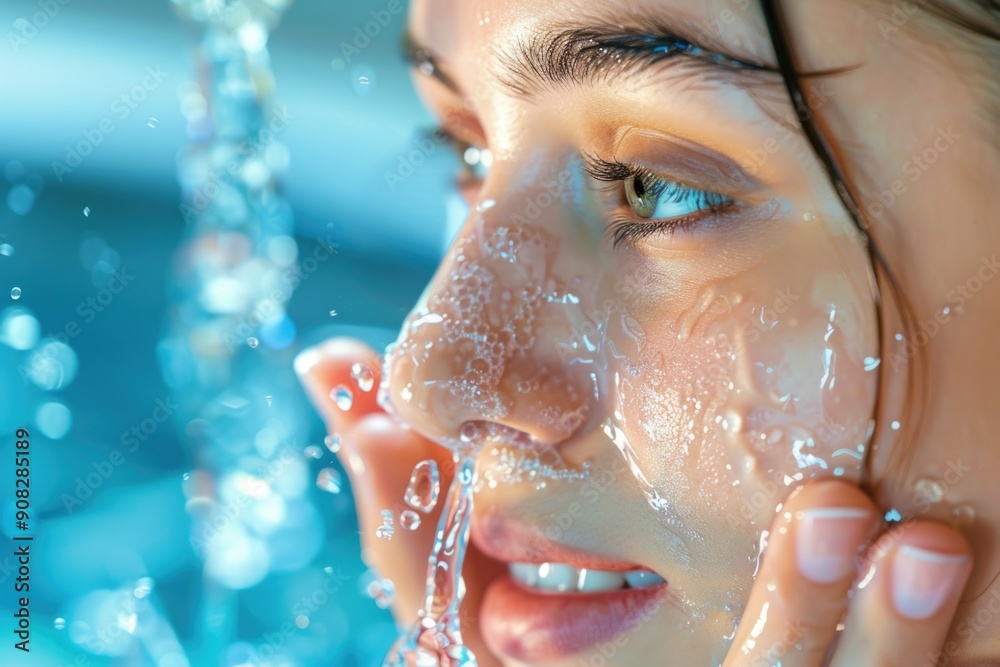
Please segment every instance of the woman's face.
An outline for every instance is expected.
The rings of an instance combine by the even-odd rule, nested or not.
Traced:
[[[492,651],[511,664],[636,664],[652,650],[686,657],[687,664],[718,664],[744,604],[765,530],[791,488],[810,477],[839,476],[859,481],[870,435],[880,365],[874,280],[866,248],[794,118],[781,77],[751,64],[775,62],[757,4],[744,0],[668,0],[623,2],[418,0],[411,11],[411,37],[435,59],[417,69],[417,87],[448,133],[492,158],[486,177],[461,182],[471,211],[387,360],[389,397],[396,412],[425,436],[445,443],[484,436],[472,532],[477,547],[501,561],[534,565],[514,568],[518,581],[571,590],[582,579],[600,588],[622,588],[620,571],[650,570],[668,583],[601,596],[558,589],[541,598],[503,580],[495,583],[480,614],[481,631]],[[813,112],[839,102],[819,77],[805,86]],[[605,571],[582,576],[566,567]]]

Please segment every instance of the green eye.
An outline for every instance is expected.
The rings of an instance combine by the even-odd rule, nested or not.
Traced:
[[[651,175],[635,175],[625,180],[625,188],[626,198],[633,211],[641,218],[652,218],[655,212],[658,200],[666,185],[662,179],[658,179]]]
[[[700,190],[644,172],[640,174],[633,174],[624,180],[625,193],[626,199],[633,212],[640,218],[649,219],[668,219],[684,217],[703,210],[719,208],[731,203],[731,199],[721,194]]]

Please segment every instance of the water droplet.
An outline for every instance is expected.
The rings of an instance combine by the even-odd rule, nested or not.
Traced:
[[[380,609],[386,609],[390,607],[394,598],[395,591],[393,582],[389,579],[381,577],[375,570],[369,570],[362,578],[363,590],[366,595],[371,598]]]
[[[360,363],[356,363],[352,365],[351,376],[355,381],[360,389],[364,392],[370,392],[374,383],[374,373],[366,364]]]
[[[149,122],[148,120],[147,125],[151,128],[155,129],[157,127],[159,120],[155,117],[150,117]]]
[[[808,221],[812,221],[816,219],[816,214],[812,212],[809,212],[804,214],[804,220]]]
[[[13,287],[10,294],[13,300],[17,300],[21,297],[22,291],[20,287]]]
[[[258,339],[255,337],[249,337],[247,340],[247,344],[252,348],[257,348],[259,343]]]
[[[887,523],[899,523],[902,519],[902,515],[897,509],[893,508],[886,512],[884,518]]]
[[[322,449],[314,445],[310,445],[304,448],[303,453],[307,458],[314,459],[318,459],[322,458],[323,454]]]
[[[53,625],[56,630],[61,630],[65,628],[66,622],[64,618],[59,617],[54,619]]]
[[[462,442],[469,443],[474,442],[477,438],[479,434],[479,430],[475,424],[467,421],[460,429],[460,439]]]
[[[84,207],[83,211],[83,215],[86,217],[89,217],[91,210],[89,207]]]
[[[872,357],[865,357],[864,362],[864,369],[867,371],[871,371],[877,368],[880,363],[880,359]]]
[[[376,530],[376,536],[382,539],[391,540],[394,533],[393,511],[386,509],[381,510],[382,523]]]
[[[350,389],[343,385],[339,385],[330,391],[330,398],[333,399],[339,409],[343,411],[351,410],[350,409],[353,403],[353,395]]]
[[[8,256],[12,256],[16,250],[12,245],[5,243],[0,244],[0,255]]]
[[[427,514],[436,506],[440,493],[440,480],[437,462],[431,458],[420,462],[413,469],[409,483],[404,494],[404,503]]]
[[[891,425],[892,430],[899,430],[901,426],[900,422],[898,421],[892,421],[890,427]]]
[[[903,335],[900,333],[896,333],[894,337],[896,341],[903,341]]]
[[[404,510],[400,515],[400,525],[407,530],[416,530],[420,525],[421,520],[419,515],[412,510]]]
[[[185,473],[182,475],[182,479],[185,481],[186,481],[190,480],[191,474],[189,473]]]
[[[487,210],[495,206],[496,202],[494,199],[487,199],[482,201],[477,205],[476,210],[480,212]]]
[[[332,317],[338,316],[337,315],[337,311],[335,310],[330,310],[329,312],[329,316]]]
[[[155,581],[149,577],[142,577],[136,583],[133,593],[136,598],[145,598],[155,589]]]
[[[324,443],[328,450],[335,454],[339,452],[341,447],[342,442],[339,434],[334,433],[334,434],[326,436],[324,439]]]
[[[270,407],[272,403],[272,398],[274,398],[270,395],[266,395],[265,397],[268,407]]]
[[[965,504],[956,505],[952,510],[952,515],[959,527],[969,527],[974,523],[976,514],[975,510],[971,505]]]
[[[944,489],[941,483],[937,480],[925,479],[920,479],[915,483],[914,488],[915,493],[922,497],[932,504],[940,502],[944,496]]]
[[[332,566],[327,566],[323,568],[324,573],[329,574],[333,574],[334,570]]]
[[[320,470],[317,476],[316,483],[319,488],[330,493],[335,494],[340,493],[342,486],[341,477],[338,471],[332,468],[325,468]]]

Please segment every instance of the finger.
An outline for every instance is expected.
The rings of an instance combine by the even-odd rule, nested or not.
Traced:
[[[772,526],[764,558],[731,649],[724,664],[728,667],[780,664],[784,667],[817,667],[822,664],[847,608],[847,594],[854,579],[859,554],[879,524],[878,514],[870,499],[856,487],[839,481],[825,480],[803,486],[785,502]]]
[[[381,411],[376,396],[380,378],[380,356],[363,342],[344,337],[330,339],[300,352],[295,359],[294,368],[308,396],[326,425],[328,433],[328,446],[335,442],[339,446],[344,434],[366,415]],[[359,468],[360,463],[351,449],[338,452],[347,472],[353,477],[361,472]]]
[[[874,667],[887,667],[937,664],[935,657],[944,643],[972,567],[971,549],[966,539],[954,528],[930,522],[916,522],[899,527],[880,538],[869,553],[867,571],[861,580],[845,624],[845,628],[832,663],[833,667],[847,667],[862,664]]]
[[[373,413],[361,419],[344,437],[343,451],[356,455],[365,471],[356,477],[355,492],[365,561],[395,586],[394,613],[404,624],[415,622],[424,602],[429,557],[449,484],[454,473],[454,465],[450,451],[425,439],[394,421],[385,413]],[[503,572],[502,565],[485,557],[469,543],[463,575],[467,592],[460,613],[464,640],[477,656],[479,665],[485,667],[496,664],[481,640],[475,610],[479,609],[487,585]],[[416,511],[421,520],[418,529],[407,530],[398,519],[403,511],[414,511],[402,501],[414,467],[423,460],[435,460],[440,472],[440,491],[438,505],[428,515]],[[377,537],[376,532],[383,522],[382,511],[387,509],[393,513],[395,525],[391,540]]]

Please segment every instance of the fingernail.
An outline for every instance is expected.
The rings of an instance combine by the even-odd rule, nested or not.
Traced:
[[[893,560],[892,581],[892,592],[895,605],[901,615],[914,619],[926,619],[936,614],[950,596],[960,589],[967,572],[969,559],[966,555],[942,554],[903,544],[898,550]]]
[[[323,357],[322,349],[323,345],[322,343],[304,349],[297,354],[293,363],[293,367],[295,371],[300,378],[304,378],[308,376],[310,372]]]
[[[802,575],[816,583],[832,583],[846,578],[854,573],[854,562],[860,544],[864,541],[872,519],[871,512],[857,508],[816,508],[802,511],[796,530],[796,547],[798,567]]]

